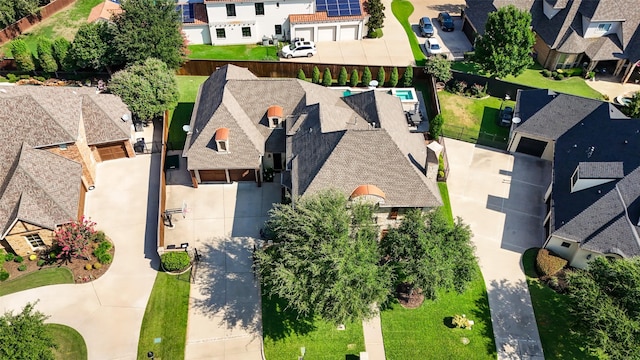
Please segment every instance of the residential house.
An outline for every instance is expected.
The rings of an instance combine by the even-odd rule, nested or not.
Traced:
[[[615,76],[621,76],[623,82],[627,82],[633,74],[635,79],[639,78],[640,60],[640,8],[636,0],[466,0],[467,6],[464,11],[463,30],[473,44],[477,34],[483,34],[488,14],[503,6],[512,5],[531,13],[533,29],[536,35],[534,54],[540,64],[550,70],[583,67],[588,71],[597,70],[604,71]]]
[[[552,161],[552,177],[544,199],[547,205],[547,213],[544,223],[547,238],[544,247],[567,259],[572,266],[583,268],[598,255],[613,258],[628,258],[640,255],[640,119],[629,119],[610,103],[571,95],[559,94],[549,90],[519,90],[516,99],[515,116],[522,120],[518,125],[513,124],[508,151],[528,154]]]
[[[281,40],[289,40],[297,38],[314,41],[331,41],[360,40],[367,33],[366,26],[367,16],[361,0],[285,0],[243,2],[231,0],[179,0],[177,7],[183,17],[183,31],[188,41],[192,44],[228,45],[233,44],[254,44],[262,42],[264,38]]]
[[[112,16],[122,13],[122,9],[119,0],[106,0],[92,8],[87,20],[88,23],[92,23],[98,21],[110,21]]]
[[[96,164],[102,161],[135,155],[131,146],[132,128],[130,119],[131,115],[125,104],[116,96],[107,94],[96,94],[93,88],[18,86],[3,86],[0,90],[0,179],[0,246],[21,256],[33,254],[41,248],[52,244],[54,230],[60,225],[81,217],[84,211],[85,191],[95,188]]]
[[[381,219],[395,219],[407,208],[429,209],[442,204],[436,181],[438,166],[438,153],[425,145],[424,134],[410,132],[400,99],[389,94],[373,90],[345,97],[341,92],[296,79],[259,79],[246,69],[227,64],[211,75],[200,87],[191,120],[183,153],[195,187],[202,183],[213,182],[253,181],[260,185],[263,180],[263,171],[268,168],[280,173],[282,187],[294,198],[331,188],[340,190],[351,199],[372,201],[379,205]]]

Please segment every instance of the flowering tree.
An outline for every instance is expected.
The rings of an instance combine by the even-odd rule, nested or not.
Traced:
[[[86,249],[91,239],[95,236],[96,232],[95,227],[96,223],[83,216],[79,221],[72,221],[69,223],[63,225],[55,231],[54,235],[56,244],[61,250],[57,257],[59,259],[67,261],[71,261],[72,258],[87,258]]]

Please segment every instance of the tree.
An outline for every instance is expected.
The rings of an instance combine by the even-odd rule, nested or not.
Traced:
[[[314,66],[313,70],[312,71],[312,83],[317,84],[319,84],[320,80],[320,72],[317,66]]]
[[[359,74],[357,69],[353,69],[350,76],[349,85],[352,87],[354,87],[358,85],[359,83]]]
[[[181,31],[181,22],[180,15],[175,10],[175,0],[127,0],[121,4],[123,12],[113,18],[116,28],[114,36],[114,46],[118,54],[127,65],[144,61],[148,58],[156,58],[164,62],[171,69],[176,69],[184,62],[185,52],[184,40]]]
[[[36,13],[38,9],[39,4],[39,0],[0,0],[0,28],[4,28],[10,25],[24,17]]]
[[[535,40],[534,34],[531,28],[531,14],[527,11],[521,11],[513,5],[509,5],[489,14],[485,27],[485,33],[475,41],[475,60],[489,73],[501,78],[510,75],[517,76],[534,63],[531,53]]]
[[[633,95],[630,102],[625,106],[621,109],[627,116],[634,118],[640,118],[640,92],[637,92],[633,94]]]
[[[398,83],[399,76],[397,67],[394,67],[390,75],[389,82],[389,86],[392,87],[396,87]]]
[[[344,67],[342,67],[339,74],[338,81],[338,85],[341,86],[345,86],[347,83],[348,74],[346,68]]]
[[[365,66],[362,77],[362,85],[366,87],[369,86],[369,85],[372,80],[372,75],[370,70],[368,66]]]
[[[71,47],[69,50],[69,55],[74,66],[81,69],[92,68],[90,69],[101,70],[109,65],[107,53],[111,50],[108,43],[106,27],[109,26],[107,22],[95,22],[91,23],[83,24],[78,30],[76,34]]]
[[[592,354],[599,358],[618,359],[640,359],[640,325],[640,259],[621,260],[610,260],[604,257],[598,257],[590,262],[588,270],[580,270],[568,273],[568,295],[572,303],[569,309],[576,320],[571,329],[579,333],[580,338]]]
[[[278,204],[271,210],[269,219],[266,223],[266,235],[273,240],[273,244],[257,251],[255,257],[255,264],[266,294],[286,300],[287,305],[303,315],[319,316],[325,320],[338,324],[365,319],[373,316],[371,304],[386,301],[390,287],[390,274],[386,266],[379,266],[380,256],[377,245],[377,227],[373,220],[373,207],[368,204],[353,204],[347,210],[347,197],[336,191],[327,191],[297,199],[294,204]]]
[[[444,123],[444,119],[441,114],[438,114],[429,121],[429,134],[430,132],[432,138],[434,139],[438,139],[441,134],[442,130],[442,127]]]
[[[425,65],[425,72],[433,76],[436,80],[441,82],[445,82],[449,81],[452,77],[451,70],[451,63],[446,57],[442,56],[432,56],[427,59]]]
[[[297,76],[298,79],[302,80],[306,80],[306,76],[303,69],[299,69]]]
[[[58,37],[52,44],[52,53],[54,57],[58,64],[59,69],[65,70],[67,71],[73,68],[72,62],[69,58],[69,51],[71,44],[68,40],[62,37]]]
[[[111,92],[119,96],[129,109],[141,119],[145,120],[149,120],[166,110],[174,108],[177,104],[178,98],[177,82],[174,73],[162,61],[152,58],[148,58],[144,63],[132,65],[123,70],[115,73],[112,77],[108,87]]]
[[[403,75],[402,79],[402,83],[403,87],[411,87],[413,83],[413,69],[411,66],[407,66]]]
[[[53,349],[58,347],[57,346],[52,335],[44,323],[44,321],[49,317],[38,311],[34,311],[35,303],[27,303],[20,313],[16,314],[10,311],[5,313],[0,319],[0,358],[7,360],[55,360]]]
[[[35,70],[35,65],[33,55],[27,46],[26,42],[22,38],[12,40],[10,44],[10,48],[16,63],[16,66],[19,71],[28,72]]]
[[[369,15],[369,20],[367,24],[369,34],[370,34],[377,29],[381,29],[384,25],[383,26],[385,16],[384,12],[385,8],[384,4],[382,4],[381,0],[367,0],[364,5],[366,10]]]
[[[41,69],[46,72],[52,73],[58,71],[58,65],[52,53],[52,42],[47,38],[42,37],[38,39],[37,45],[37,49],[38,61]]]
[[[66,261],[70,261],[74,258],[86,258],[88,255],[88,245],[96,233],[95,227],[96,223],[83,216],[79,221],[73,221],[59,227],[54,233],[54,239],[56,244],[60,251],[57,258]]]
[[[323,73],[322,85],[326,87],[331,86],[332,82],[332,76],[329,68],[325,68],[324,72]]]
[[[384,69],[385,68],[381,66],[378,71],[377,76],[378,85],[379,87],[383,87],[385,83],[386,74]]]

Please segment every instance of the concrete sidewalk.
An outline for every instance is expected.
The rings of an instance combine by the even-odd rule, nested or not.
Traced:
[[[379,313],[369,321],[362,321],[365,346],[366,351],[368,356],[368,360],[385,360],[386,358],[381,327],[381,321]]]
[[[446,138],[446,149],[451,169],[447,182],[454,216],[460,216],[471,228],[479,264],[486,284],[497,351],[499,359],[544,359],[543,352],[526,280],[521,264],[521,255],[528,247],[541,247],[544,239],[542,223],[545,209],[543,197],[551,178],[550,163],[524,155],[513,155]]]

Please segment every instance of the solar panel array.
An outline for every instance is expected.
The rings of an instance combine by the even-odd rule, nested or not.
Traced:
[[[176,10],[181,14],[183,23],[194,23],[195,21],[194,4],[180,4],[176,6]]]
[[[317,11],[326,11],[329,17],[362,15],[361,14],[360,0],[316,0],[316,7]]]

